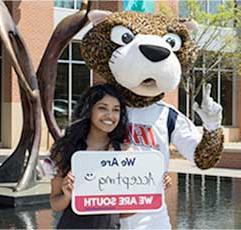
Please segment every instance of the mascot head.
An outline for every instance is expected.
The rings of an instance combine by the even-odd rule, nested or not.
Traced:
[[[196,47],[189,34],[189,29],[195,26],[189,21],[182,20],[175,18],[169,19],[163,15],[155,15],[132,12],[121,12],[113,13],[105,11],[96,11],[89,12],[89,18],[94,27],[88,31],[84,37],[81,44],[81,54],[88,66],[98,73],[101,77],[121,90],[126,97],[128,105],[134,107],[143,107],[161,99],[165,93],[170,91],[176,88],[180,81],[182,71],[187,71],[196,58]]]

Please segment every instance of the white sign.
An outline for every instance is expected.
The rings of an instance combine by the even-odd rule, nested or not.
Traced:
[[[87,214],[106,213],[121,213],[148,212],[159,211],[162,207],[164,198],[163,195],[163,162],[162,155],[154,152],[136,152],[112,151],[77,151],[72,157],[71,161],[72,169],[75,179],[74,189],[72,199],[72,207],[75,213],[83,215]]]

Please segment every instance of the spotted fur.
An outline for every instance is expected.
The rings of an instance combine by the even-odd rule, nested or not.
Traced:
[[[202,169],[207,169],[213,167],[219,162],[223,148],[224,137],[222,127],[211,132],[207,131],[209,130],[204,129],[204,133],[201,141],[197,147],[195,153],[195,159],[194,159],[197,166]]]
[[[81,55],[89,67],[95,71],[105,80],[113,84],[123,92],[125,98],[128,98],[127,104],[132,107],[144,107],[162,99],[164,95],[162,94],[155,97],[150,97],[138,96],[127,89],[119,85],[115,80],[110,70],[108,63],[112,54],[119,46],[112,42],[110,38],[111,29],[115,26],[122,25],[126,27],[132,31],[135,36],[139,33],[144,34],[157,35],[162,36],[169,32],[173,32],[179,35],[182,39],[183,44],[180,50],[176,52],[176,54],[181,64],[183,72],[187,71],[196,58],[196,45],[191,39],[188,30],[185,25],[176,18],[169,20],[163,15],[144,14],[135,12],[118,12],[112,14],[103,22],[89,31],[87,35],[84,38],[81,44]]]

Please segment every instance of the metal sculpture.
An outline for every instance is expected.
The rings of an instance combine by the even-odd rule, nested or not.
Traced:
[[[87,14],[90,9],[90,1],[84,0],[80,10],[76,13],[63,19],[57,26],[52,35],[36,72],[34,70],[27,48],[21,35],[17,29],[7,8],[3,1],[4,0],[0,0],[0,37],[2,42],[12,61],[12,64],[17,75],[20,91],[23,115],[23,124],[21,137],[17,146],[13,152],[3,163],[0,167],[0,182],[18,182],[13,190],[18,191],[33,187],[36,183],[36,169],[38,162],[38,158],[41,136],[41,108],[43,108],[44,115],[50,132],[54,140],[60,137],[61,133],[53,114],[53,102],[55,85],[57,70],[57,62],[61,53],[75,34],[84,26],[87,21]]]

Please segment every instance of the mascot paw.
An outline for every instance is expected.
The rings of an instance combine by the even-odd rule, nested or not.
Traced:
[[[202,102],[200,107],[196,101],[193,105],[193,109],[200,117],[203,122],[203,126],[208,130],[211,131],[217,129],[221,127],[222,117],[222,106],[214,101],[212,97],[210,97],[211,93],[211,84],[206,84],[204,88],[204,94]]]

